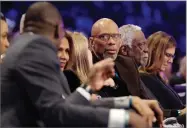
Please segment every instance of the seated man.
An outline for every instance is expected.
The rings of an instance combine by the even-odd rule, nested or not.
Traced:
[[[119,28],[119,31],[122,37],[122,45],[121,45],[119,54],[124,56],[128,56],[134,58],[135,61],[138,67],[141,66],[145,66],[147,64],[148,58],[148,48],[146,43],[146,39],[145,36],[140,27],[132,24],[127,24],[129,25],[124,25]]]
[[[142,30],[139,26],[131,24],[126,24],[128,25],[124,25],[119,28],[119,33],[121,34],[122,44],[119,51],[119,55],[126,56],[130,57],[134,59],[137,66],[137,69],[141,67],[144,68],[146,65],[148,61],[148,49],[145,36]],[[151,99],[156,99],[156,98],[152,93],[145,85],[140,78],[140,82],[147,95],[148,98]]]

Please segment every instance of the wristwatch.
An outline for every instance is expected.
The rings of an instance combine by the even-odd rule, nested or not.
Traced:
[[[128,111],[125,111],[125,127],[129,126],[129,122],[130,116]]]

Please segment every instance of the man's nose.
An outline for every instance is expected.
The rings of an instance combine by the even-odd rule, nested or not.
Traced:
[[[116,43],[112,37],[110,37],[108,41],[108,45],[115,45]]]
[[[6,39],[6,45],[5,43],[6,48],[8,48],[10,44],[9,43],[8,39]]]

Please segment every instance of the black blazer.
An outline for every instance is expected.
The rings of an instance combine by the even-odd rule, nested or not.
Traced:
[[[8,50],[1,66],[1,127],[27,127],[31,126],[33,127],[37,126],[37,120],[44,122],[45,126],[60,126],[64,127],[69,126],[77,126],[81,127],[85,126],[90,127],[100,127],[98,126],[106,127],[108,123],[109,109],[103,108],[97,108],[90,107],[90,102],[87,101],[81,94],[76,91],[70,95],[70,89],[68,92],[68,84],[60,70],[59,61],[57,55],[56,56],[57,51],[56,47],[47,39],[38,35],[34,35],[24,34],[17,37],[13,42],[11,46]]]
[[[184,108],[184,106],[179,97],[177,93],[169,86],[164,83],[158,75],[151,74],[145,73],[140,73],[140,76],[145,85],[147,86],[155,96],[161,105],[164,109],[180,109]]]

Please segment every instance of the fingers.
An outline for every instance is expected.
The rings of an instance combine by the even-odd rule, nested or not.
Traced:
[[[152,109],[158,114],[158,120],[162,125],[163,119],[163,113],[159,106],[158,102],[155,100],[148,100],[146,101],[147,103],[150,107]]]
[[[113,77],[115,75],[115,71],[113,67],[112,68],[110,67],[105,67],[103,74],[104,76],[105,74],[105,79],[107,79]]]
[[[88,76],[87,84],[91,85],[93,91],[94,90],[99,90],[103,87],[104,83],[105,80],[113,76],[114,76],[115,71],[114,70],[114,64],[113,59],[109,58],[106,59],[101,61],[93,65],[93,67],[91,68],[89,73]]]
[[[114,67],[114,60],[110,58],[106,58],[108,59],[105,59],[96,63],[95,65],[97,66],[98,70],[106,67]]]
[[[115,85],[115,83],[112,78],[108,78],[110,79],[105,80],[104,85],[107,86],[114,87]]]
[[[146,103],[138,97],[133,97],[133,102],[132,100],[133,106],[139,113],[139,114],[143,116],[148,123],[151,128],[152,126],[152,124],[155,117],[154,118],[154,113],[150,107],[149,108],[148,104],[144,104]]]
[[[149,128],[148,123],[145,119],[146,118],[142,118],[139,114],[137,114],[134,112],[129,112],[130,118],[129,117],[129,122],[130,126],[137,128]]]

